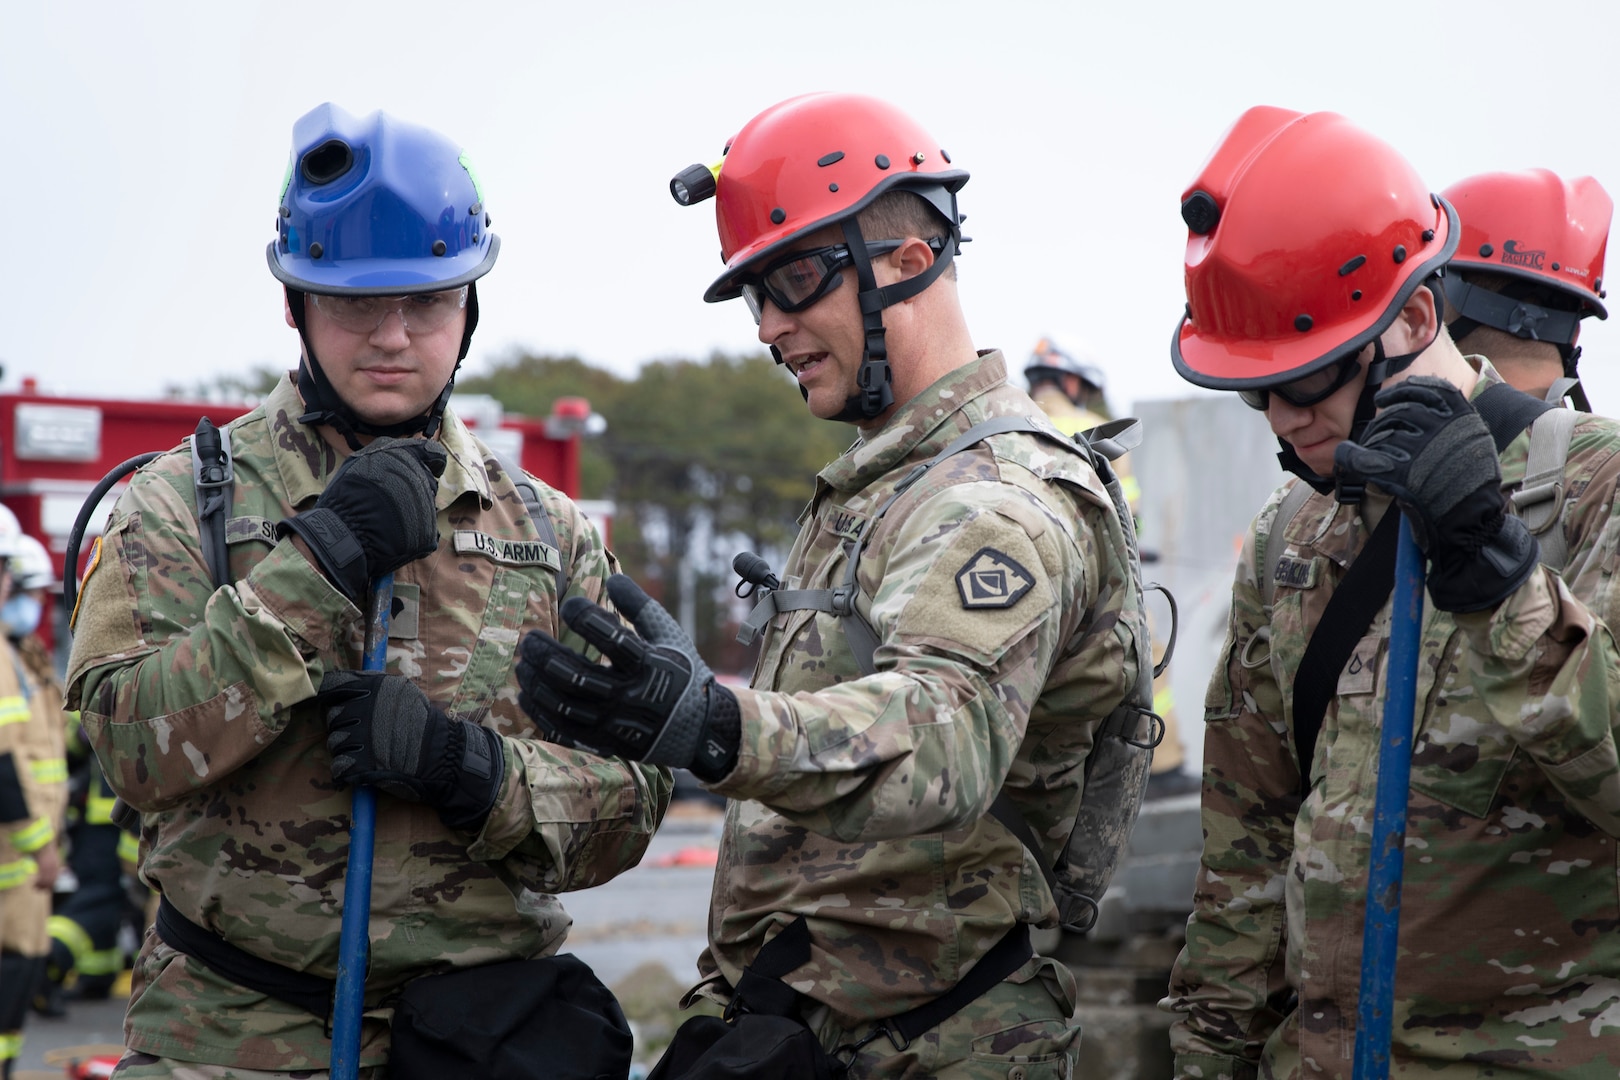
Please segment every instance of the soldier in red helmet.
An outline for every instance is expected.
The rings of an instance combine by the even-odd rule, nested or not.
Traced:
[[[1445,330],[1442,278],[1461,235],[1456,214],[1391,147],[1336,115],[1260,107],[1245,113],[1223,138],[1184,196],[1186,309],[1171,349],[1177,371],[1196,385],[1236,391],[1270,423],[1293,478],[1261,508],[1239,559],[1226,647],[1207,694],[1203,797],[1204,851],[1192,918],[1164,1006],[1176,1014],[1171,1031],[1177,1078],[1346,1077],[1352,1075],[1378,751],[1387,685],[1395,533],[1404,514],[1427,560],[1390,1060],[1392,1075],[1455,1078],[1495,1075],[1610,1075],[1620,1057],[1620,946],[1614,857],[1620,832],[1620,750],[1613,730],[1620,705],[1620,659],[1607,625],[1620,618],[1612,577],[1612,539],[1620,525],[1620,426],[1556,407],[1508,386],[1487,359],[1462,355]],[[1534,441],[1548,418],[1573,420],[1567,456],[1552,477],[1536,477]]]
[[[1456,208],[1461,224],[1461,242],[1444,278],[1450,334],[1462,352],[1486,354],[1502,376],[1514,387],[1555,402],[1567,396],[1583,412],[1591,409],[1577,374],[1579,323],[1590,315],[1605,320],[1604,260],[1613,207],[1612,199],[1593,177],[1581,177],[1567,181],[1546,169],[1489,173],[1472,176],[1447,188],[1441,195]]]
[[[1057,430],[1023,391],[1009,384],[1001,352],[975,352],[951,270],[961,238],[955,195],[969,176],[918,123],[884,101],[848,94],[811,94],[767,108],[728,143],[722,167],[687,169],[671,186],[682,203],[714,193],[724,270],[705,295],[712,302],[741,296],[815,415],[855,425],[855,446],[820,472],[815,499],[779,580],[758,556],[738,570],[766,591],[748,626],[764,635],[751,690],[719,686],[671,620],[624,578],[608,590],[646,640],[635,643],[604,621],[612,677],[537,633],[524,641],[524,705],[560,737],[632,758],[687,767],[729,800],[699,991],[727,1003],[729,1012],[802,1021],[822,1051],[849,1063],[849,1077],[1069,1076],[1076,1064],[1073,975],[1059,962],[1033,952],[1028,929],[1066,920],[1054,869],[1091,792],[1125,773],[1091,766],[1127,744],[1152,739],[1140,714],[1119,712],[1128,693],[1151,699],[1151,670],[1129,512],[1103,486],[1107,463]],[[1133,789],[1117,800],[1134,815],[1147,779],[1147,751],[1138,749]],[[650,695],[647,656],[667,667],[674,690],[655,703]],[[1088,835],[1093,850],[1123,844],[1129,825]],[[564,619],[587,628],[594,613],[571,603]],[[672,1051],[661,1077],[681,1074]]]

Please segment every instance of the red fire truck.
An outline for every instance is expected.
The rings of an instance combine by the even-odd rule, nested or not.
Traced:
[[[64,556],[72,525],[92,487],[117,465],[141,453],[173,447],[192,432],[203,415],[221,426],[252,408],[248,404],[165,400],[131,400],[53,396],[39,393],[33,379],[25,379],[20,392],[0,393],[0,498],[17,516],[24,531],[39,538],[53,555],[59,577],[65,575]],[[529,472],[576,499],[580,484],[580,444],[583,437],[601,431],[602,422],[583,397],[558,398],[549,417],[538,419],[505,414],[495,399],[479,395],[457,395],[451,402],[455,413],[495,449],[520,460]],[[93,538],[103,530],[107,515],[123,485],[112,490],[91,519],[74,573],[81,572]],[[580,507],[607,536],[613,507],[605,501],[580,501]],[[60,615],[43,623],[40,632],[50,646],[66,626]]]

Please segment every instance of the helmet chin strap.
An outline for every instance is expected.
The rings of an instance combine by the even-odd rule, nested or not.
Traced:
[[[1359,442],[1366,427],[1376,413],[1374,399],[1388,378],[1405,370],[1424,352],[1433,345],[1435,338],[1414,352],[1392,356],[1384,354],[1381,336],[1373,340],[1374,354],[1367,366],[1367,378],[1359,396],[1347,441]],[[1349,482],[1336,475],[1324,476],[1315,472],[1300,458],[1291,443],[1278,436],[1280,450],[1277,456],[1283,469],[1294,474],[1322,495],[1334,491],[1339,503],[1357,503],[1364,496],[1364,485]]]
[[[853,422],[874,419],[893,407],[892,374],[888,360],[882,310],[922,292],[937,279],[952,262],[958,238],[958,228],[952,225],[946,244],[931,266],[918,275],[882,288],[877,287],[873,268],[857,218],[851,215],[842,222],[842,230],[857,277],[858,299],[863,321],[865,340],[862,362],[856,374],[856,393],[848,397],[842,410],[828,419]],[[809,397],[801,385],[801,393]]]
[[[468,353],[472,336],[478,321],[476,282],[469,284],[465,326],[456,366],[443,389],[426,411],[418,416],[395,424],[379,425],[362,419],[341,397],[331,385],[320,365],[307,333],[305,292],[286,288],[289,309],[304,347],[304,360],[300,363],[297,386],[306,407],[298,422],[315,426],[330,426],[343,438],[351,451],[361,450],[360,436],[408,437],[419,434],[430,439],[437,436],[460,365]]]

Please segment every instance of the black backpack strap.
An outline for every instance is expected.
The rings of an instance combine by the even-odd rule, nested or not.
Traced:
[[[1391,506],[1331,597],[1301,659],[1294,682],[1293,724],[1302,795],[1309,791],[1314,749],[1327,706],[1337,692],[1338,677],[1362,636],[1392,594],[1400,512]],[[1503,383],[1488,386],[1472,403],[1491,430],[1498,455],[1543,413],[1555,407]],[[1284,539],[1274,528],[1268,548]]]
[[[200,539],[204,559],[216,589],[231,582],[226,537],[226,526],[233,506],[234,476],[229,428],[217,428],[205,415],[199,422],[191,440],[191,449]]]
[[[559,544],[557,534],[541,500],[538,487],[520,465],[501,452],[491,450],[494,456],[522,498],[526,510],[542,540],[558,553],[558,568],[556,572],[556,595],[559,603],[566,593],[568,582],[568,571],[567,562]]]

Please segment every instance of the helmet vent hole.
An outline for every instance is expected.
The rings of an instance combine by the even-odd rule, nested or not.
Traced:
[[[349,171],[355,162],[353,152],[348,144],[338,139],[331,139],[304,155],[301,166],[304,177],[312,184],[321,185],[331,183]]]
[[[950,154],[941,148],[940,155],[945,163],[950,164],[952,160]]]
[[[839,185],[835,182],[829,183],[829,191],[835,193],[839,190]]]
[[[773,224],[781,225],[785,220],[786,216],[785,212],[782,208],[778,207],[772,210],[770,214],[770,219]]]
[[[1181,216],[1191,232],[1197,235],[1205,235],[1214,229],[1220,219],[1220,209],[1213,196],[1203,190],[1196,190],[1185,199],[1181,206]]]
[[[826,167],[841,161],[845,156],[844,151],[835,151],[824,155],[818,159],[817,165],[821,167]]]
[[[1307,332],[1313,327],[1313,320],[1310,315],[1302,313],[1295,318],[1294,323],[1295,329],[1300,332]]]
[[[1346,276],[1358,269],[1366,263],[1366,257],[1363,253],[1358,255],[1347,261],[1339,268],[1338,273],[1341,277]]]
[[[887,155],[879,154],[874,159],[875,166],[881,170],[886,170],[890,168],[891,163]]]
[[[1358,301],[1362,299],[1362,291],[1358,289],[1352,292],[1351,297],[1352,301]]]
[[[1556,272],[1561,269],[1560,263],[1554,261],[1551,265],[1551,269]]]
[[[444,256],[447,250],[447,246],[444,240],[438,239],[433,242],[431,252],[436,256]]]
[[[1407,252],[1405,246],[1397,244],[1393,250],[1393,261],[1398,264],[1404,262],[1407,256]]]
[[[1479,253],[1481,257],[1490,257],[1493,253],[1494,249],[1492,245],[1487,243],[1480,246]]]
[[[312,259],[320,259],[324,250],[322,245],[318,242],[312,242],[309,247],[309,254]]]
[[[1435,230],[1431,229],[1425,229],[1422,234],[1422,240],[1426,243],[1431,242],[1435,236]]]

